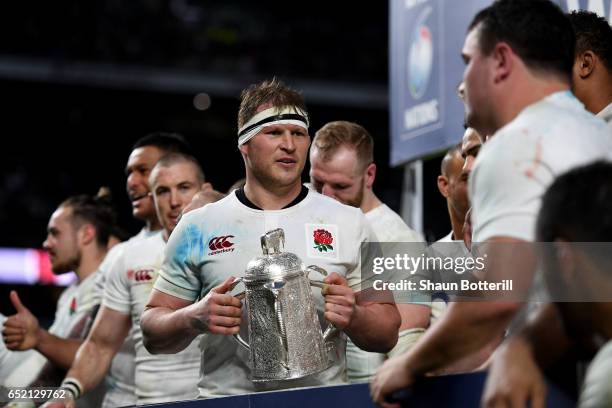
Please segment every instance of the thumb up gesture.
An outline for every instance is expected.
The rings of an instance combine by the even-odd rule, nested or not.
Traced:
[[[16,291],[11,291],[10,295],[10,299],[17,313],[7,318],[4,324],[4,328],[2,332],[3,339],[8,349],[18,351],[28,350],[34,348],[38,345],[40,328],[37,318],[22,304]]]

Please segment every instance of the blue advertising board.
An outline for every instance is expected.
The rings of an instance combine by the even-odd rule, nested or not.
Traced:
[[[469,22],[479,10],[491,4],[491,0],[390,0],[390,57],[391,165],[396,166],[442,150],[460,141],[463,131],[463,107],[457,95],[457,87],[461,80],[464,66],[460,55]],[[556,0],[564,10],[586,9],[597,13],[612,21],[611,0]]]

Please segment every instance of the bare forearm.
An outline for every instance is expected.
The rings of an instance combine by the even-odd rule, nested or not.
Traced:
[[[102,381],[110,366],[116,350],[108,345],[97,344],[90,339],[87,339],[78,350],[73,364],[66,376],[75,378],[79,380],[83,386],[83,393],[92,389]]]
[[[432,371],[437,371],[456,361],[485,347],[502,334],[519,305],[510,303],[500,304],[471,302],[453,303],[441,320],[428,331],[424,335],[405,358],[407,365],[415,375],[423,375]]]
[[[43,329],[39,329],[38,337],[39,339],[36,350],[46,357],[53,364],[63,369],[68,369],[72,364],[77,351],[82,344],[82,340],[74,339],[68,339],[60,338],[50,333]]]
[[[179,352],[186,348],[200,332],[194,326],[188,314],[188,307],[183,309],[175,310],[163,307],[153,307],[145,310],[141,319],[141,328],[143,332],[144,345],[151,354],[161,354],[165,353],[169,354]]]
[[[346,333],[357,346],[367,351],[380,352],[387,352],[393,348],[397,342],[401,319],[396,307],[392,304],[373,303],[366,305],[356,305],[354,314],[350,324],[345,330]]]

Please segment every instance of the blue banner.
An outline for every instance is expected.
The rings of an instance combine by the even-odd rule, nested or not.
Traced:
[[[457,95],[457,87],[462,78],[464,66],[460,55],[469,22],[479,10],[491,4],[491,0],[463,0],[459,2],[451,0],[390,0],[390,78],[391,142],[390,162],[393,167],[445,149],[460,141],[463,133],[463,107]],[[611,0],[557,0],[558,4],[565,10],[586,9],[597,13],[612,21]]]
[[[243,395],[203,400],[152,405],[151,407],[178,408],[275,408],[288,407],[311,408],[336,407],[367,408],[376,408],[369,395],[368,383],[336,386],[318,387]],[[416,383],[413,387],[406,389],[395,394],[398,401],[402,406],[419,407],[443,407],[470,408],[479,406],[486,376],[485,372],[451,375],[437,377],[425,378]],[[550,382],[547,387],[546,407],[563,408],[575,407],[575,403]]]

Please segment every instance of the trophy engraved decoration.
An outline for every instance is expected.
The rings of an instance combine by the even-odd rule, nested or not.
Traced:
[[[233,286],[242,281],[246,287],[245,294],[248,322],[249,344],[238,335],[234,336],[238,342],[250,352],[250,360],[252,372],[252,381],[258,382],[296,379],[320,372],[330,367],[332,363],[327,354],[334,346],[330,339],[340,332],[330,324],[323,334],[322,332],[310,286],[322,287],[323,282],[308,280],[308,274],[313,270],[327,276],[326,270],[316,266],[306,266],[296,254],[283,251],[285,237],[283,229],[274,229],[261,237],[263,256],[256,257],[248,263],[244,277],[234,282]]]

